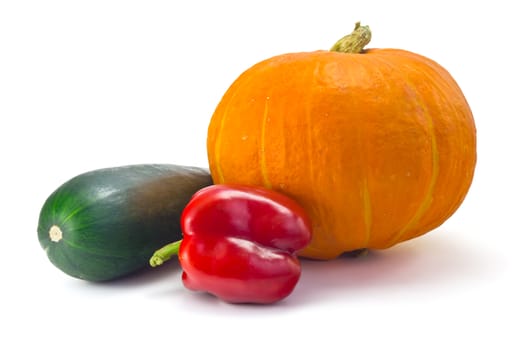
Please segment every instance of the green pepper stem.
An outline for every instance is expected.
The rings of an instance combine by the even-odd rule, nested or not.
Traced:
[[[361,53],[366,45],[371,41],[372,34],[369,26],[361,26],[360,22],[357,22],[354,29],[352,33],[345,36],[337,41],[332,47],[330,51],[345,53]]]
[[[149,262],[152,267],[155,267],[161,265],[165,262],[172,258],[173,256],[178,255],[180,246],[182,240],[178,240],[180,241],[173,242],[166,245],[158,250],[154,252],[153,256],[150,258]]]

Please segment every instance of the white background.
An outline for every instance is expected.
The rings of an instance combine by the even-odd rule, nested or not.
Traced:
[[[0,2],[0,57],[1,247],[0,349],[21,349],[37,342],[45,349],[124,349],[131,346],[144,349],[233,348],[300,348],[453,349],[472,348],[523,349],[525,240],[523,167],[524,73],[523,37],[525,33],[518,1],[296,1],[53,1],[6,1]],[[290,298],[271,306],[236,306],[184,290],[176,263],[148,273],[107,284],[94,284],[72,279],[52,266],[38,244],[36,229],[39,209],[52,190],[75,175],[102,167],[155,162],[207,166],[205,143],[208,120],[225,90],[242,71],[258,61],[280,53],[326,49],[351,30],[357,20],[372,27],[373,39],[369,46],[403,48],[431,57],[449,70],[461,86],[473,110],[478,130],[478,162],[474,183],[461,209],[445,224],[425,236],[358,260],[340,259],[328,262],[303,262],[303,276]]]

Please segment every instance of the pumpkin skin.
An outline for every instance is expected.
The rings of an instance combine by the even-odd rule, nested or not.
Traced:
[[[470,108],[460,88],[450,74],[435,62],[421,55],[399,49],[370,49],[358,54],[323,51],[284,54],[259,62],[240,75],[226,92],[216,109],[209,124],[207,146],[210,170],[214,183],[232,183],[264,186],[284,193],[301,203],[310,216],[313,226],[313,238],[309,246],[300,252],[300,256],[318,259],[332,259],[345,252],[363,248],[384,249],[431,231],[447,220],[462,203],[472,182],[476,160],[476,128]]]

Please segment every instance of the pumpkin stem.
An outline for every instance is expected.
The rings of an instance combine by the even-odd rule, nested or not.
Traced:
[[[364,257],[368,255],[369,251],[367,248],[360,248],[362,249],[358,249],[350,251],[346,253],[347,256],[355,258]]]
[[[345,53],[361,53],[366,45],[370,42],[372,35],[369,26],[361,26],[360,22],[357,22],[354,29],[352,33],[345,36],[337,41],[332,47],[330,51]]]
[[[154,252],[153,256],[150,258],[149,262],[152,267],[155,267],[161,265],[165,262],[173,257],[173,256],[178,255],[180,246],[182,240],[178,240],[180,241],[173,242],[166,245],[158,250]]]

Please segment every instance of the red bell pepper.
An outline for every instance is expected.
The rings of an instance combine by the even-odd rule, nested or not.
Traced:
[[[311,239],[311,226],[306,213],[294,200],[282,194],[265,188],[235,185],[213,185],[198,191],[192,198],[182,213],[181,222],[183,240],[167,245],[156,252],[150,260],[151,266],[157,266],[177,253],[183,270],[182,281],[186,288],[196,291],[206,291],[230,303],[273,303],[286,297],[293,291],[299,279],[301,271],[300,262],[296,255],[297,251],[307,246]]]

